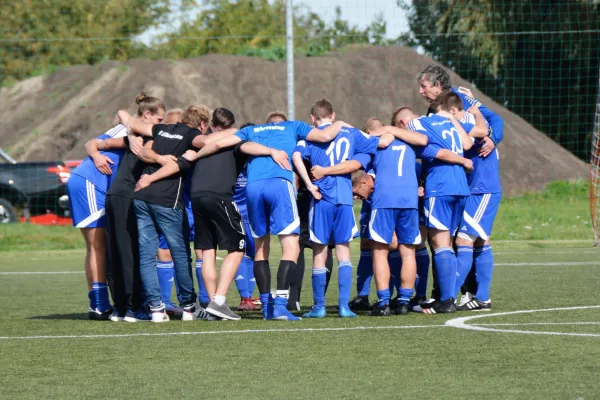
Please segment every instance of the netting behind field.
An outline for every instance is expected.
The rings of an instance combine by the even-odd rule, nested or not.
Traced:
[[[600,90],[599,90],[594,122],[594,127],[592,139],[590,166],[590,207],[592,220],[595,236],[595,244],[596,246],[600,245],[600,230],[599,232],[600,224]]]

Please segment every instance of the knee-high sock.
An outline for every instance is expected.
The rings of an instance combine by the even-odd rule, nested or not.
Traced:
[[[451,248],[439,248],[435,250],[434,258],[437,270],[439,288],[440,290],[440,300],[445,301],[454,297],[455,293],[455,288],[457,264],[456,256]]]
[[[456,256],[457,260],[457,270],[454,296],[456,297],[460,291],[461,287],[464,283],[471,269],[473,262],[473,248],[469,246],[457,246],[457,252]]]
[[[473,263],[470,271],[465,282],[461,288],[461,290],[463,294],[467,292],[474,294],[477,292],[478,288],[476,277],[476,274],[475,259],[473,259]]]
[[[338,263],[338,274],[339,296],[339,307],[347,307],[350,300],[351,293],[352,275],[352,266],[350,261],[343,261]]]
[[[248,286],[249,282],[248,273],[248,260],[250,259],[245,256],[242,259],[242,260],[238,269],[238,273],[236,275],[235,281],[236,287],[239,293],[241,298],[247,298],[251,297]]]
[[[370,291],[371,282],[373,275],[373,263],[371,250],[362,250],[360,254],[359,262],[357,268],[357,276],[356,287],[358,296],[368,296]]]
[[[174,267],[173,262],[163,262],[159,261],[157,264],[157,272],[158,278],[161,294],[161,299],[163,303],[170,303],[171,301],[172,288],[174,280]]]
[[[313,268],[312,273],[312,283],[314,302],[315,307],[324,307],[326,303],[325,302],[325,292],[326,278],[327,270],[324,268]]]
[[[388,261],[390,268],[390,296],[394,295],[393,294],[393,290],[396,289],[396,295],[398,296],[400,295],[401,277],[401,272],[402,260],[398,252],[393,252],[388,255]]]
[[[255,276],[254,275],[254,261],[251,257],[246,260],[246,274],[248,285],[248,289],[249,297],[252,298],[256,284]],[[246,257],[243,258],[246,259]]]
[[[105,312],[110,310],[111,308],[110,300],[109,299],[108,286],[106,282],[93,282],[92,287],[93,294],[94,296],[95,308],[101,312]]]
[[[196,266],[195,270],[199,288],[198,296],[201,304],[209,303],[211,299],[209,298],[202,276],[202,260],[196,260]]]
[[[421,248],[416,251],[417,276],[416,285],[415,283],[416,295],[418,297],[426,297],[427,293],[426,294],[428,280],[430,259],[429,254],[427,248]]]
[[[494,259],[491,246],[486,244],[485,246],[475,248],[475,262],[477,285],[478,287],[475,296],[479,301],[486,301],[490,299],[490,289],[494,266]]]
[[[300,252],[294,273],[290,283],[289,295],[288,300],[288,304],[293,305],[295,310],[295,305],[300,302],[301,292],[303,283],[303,279],[305,271],[305,265],[304,248],[301,248]]]
[[[290,283],[294,278],[294,274],[296,266],[295,262],[288,260],[281,260],[279,266],[277,276],[277,285],[276,296],[274,300],[274,305],[280,305],[287,306],[288,300]]]

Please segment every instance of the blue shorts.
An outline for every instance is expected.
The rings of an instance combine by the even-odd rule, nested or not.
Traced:
[[[310,241],[320,244],[329,244],[331,238],[335,244],[342,244],[349,243],[358,232],[352,205],[337,205],[324,200],[318,200],[312,199],[309,214],[309,229]]]
[[[474,194],[467,197],[465,209],[464,210],[459,232],[477,236],[485,240],[488,240],[492,232],[493,225],[499,206],[502,195],[499,193],[489,193],[485,194]]]
[[[401,209],[397,208],[389,209],[381,208],[383,209],[372,209],[371,216],[369,223],[369,238],[374,241],[381,243],[390,244],[392,241],[394,231],[398,240],[398,244],[405,244],[416,245],[421,243],[421,238],[419,229],[418,214],[418,209]]]
[[[360,237],[362,238],[369,239],[369,232],[368,227],[371,216],[371,202],[367,201],[363,201],[362,204],[359,218],[360,230]]]
[[[193,215],[193,212],[191,208],[191,202],[185,204],[186,208],[186,212],[189,226],[189,242],[194,242],[195,236],[195,227]],[[165,250],[169,248],[165,238],[163,234],[159,232],[159,248]]]
[[[424,211],[427,222],[427,227],[450,232],[453,237],[456,232],[464,211],[467,196],[441,196],[437,197],[430,197],[425,200],[425,204]]]
[[[74,226],[78,228],[101,228],[105,227],[105,205],[106,193],[96,187],[93,183],[78,175],[71,175],[66,186],[70,204],[71,215]]]
[[[251,234],[256,238],[262,237],[270,233],[274,235],[287,235],[292,234],[299,235],[300,229],[300,221],[297,207],[295,190],[291,182],[285,179],[279,178],[271,178],[252,182],[246,186],[246,203],[249,219]]]

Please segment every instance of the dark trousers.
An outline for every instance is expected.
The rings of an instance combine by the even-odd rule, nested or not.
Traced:
[[[116,195],[108,195],[105,202],[106,219],[107,277],[115,308],[122,314],[129,309],[136,311],[141,308],[141,283],[139,271],[139,252],[137,223],[132,199]]]

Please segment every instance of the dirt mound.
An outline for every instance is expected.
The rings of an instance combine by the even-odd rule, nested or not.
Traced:
[[[284,62],[270,62],[255,58],[221,55],[209,55],[181,61],[161,61],[135,60],[126,63],[110,62],[95,66],[76,66],[49,76],[33,78],[0,91],[0,111],[4,118],[4,128],[0,133],[0,146],[19,160],[77,159],[84,157],[84,142],[109,128],[116,111],[120,108],[133,109],[133,99],[142,89],[164,99],[168,107],[183,107],[191,103],[206,104],[212,107],[225,106],[235,112],[238,122],[262,122],[269,111],[286,108],[286,71]],[[315,99],[326,97],[333,103],[338,117],[359,127],[371,116],[378,116],[387,122],[395,107],[407,105],[424,112],[427,106],[418,93],[416,75],[433,60],[407,48],[393,47],[389,48],[363,48],[337,55],[297,59],[296,64],[296,117],[308,121],[308,110]],[[476,97],[502,117],[505,123],[505,138],[500,147],[503,183],[506,191],[512,193],[541,188],[550,181],[588,176],[585,164],[518,116],[497,104],[477,90],[473,90]],[[472,86],[453,73],[452,80],[455,86]]]

